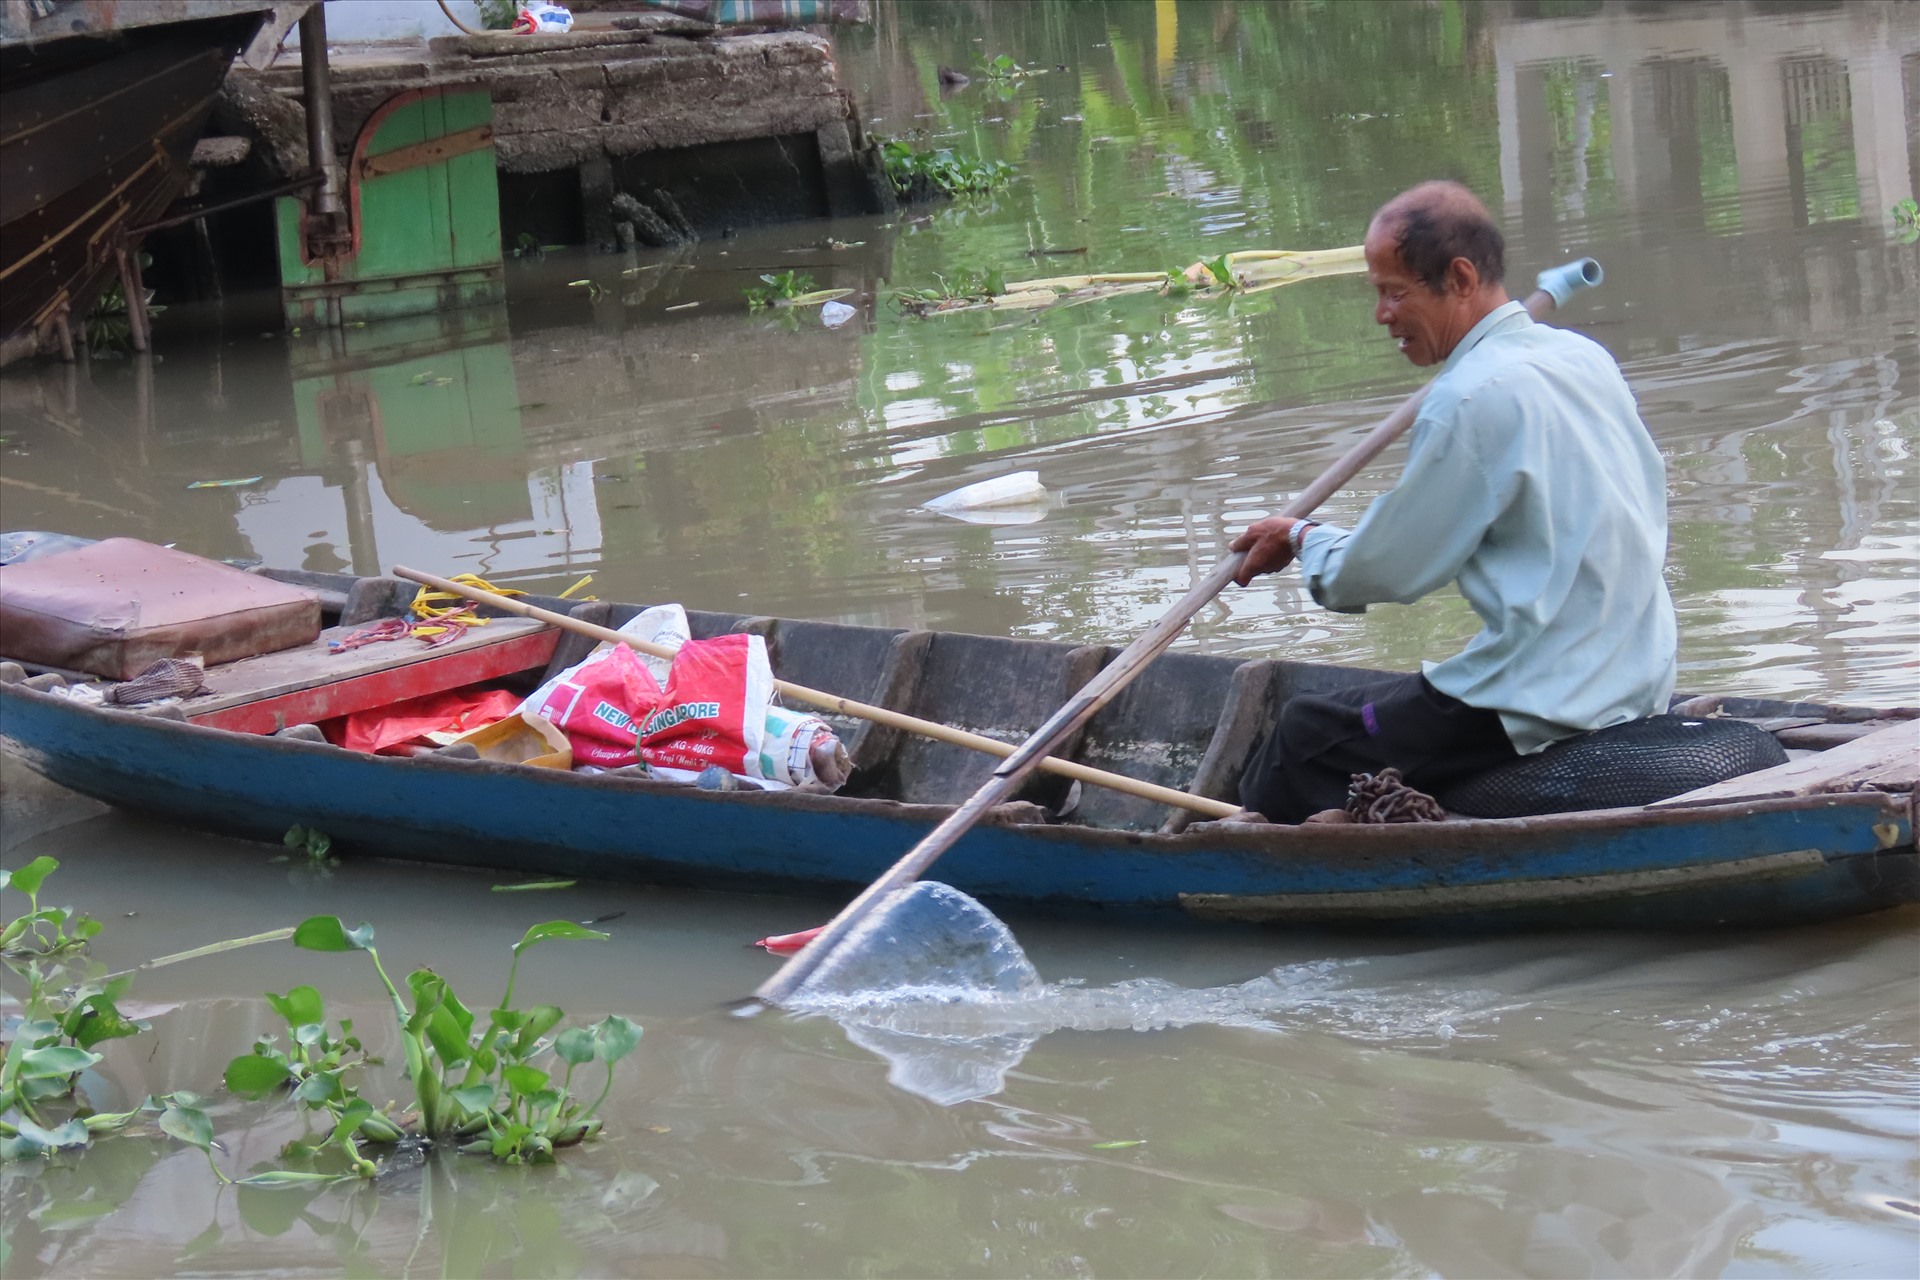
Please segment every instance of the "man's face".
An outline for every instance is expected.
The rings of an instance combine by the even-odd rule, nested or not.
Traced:
[[[1415,366],[1424,367],[1443,361],[1466,332],[1459,326],[1463,299],[1453,292],[1435,293],[1403,264],[1396,240],[1398,228],[1375,223],[1369,229],[1364,245],[1369,280],[1376,291],[1375,322],[1386,327],[1401,351]]]

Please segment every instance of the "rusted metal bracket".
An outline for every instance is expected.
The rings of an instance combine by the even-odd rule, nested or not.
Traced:
[[[356,178],[362,181],[444,161],[456,156],[483,149],[492,145],[494,134],[491,124],[476,127],[409,145],[376,155],[364,156],[359,162]]]

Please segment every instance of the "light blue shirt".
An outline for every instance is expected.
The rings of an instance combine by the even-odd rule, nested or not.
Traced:
[[[1667,541],[1664,466],[1617,365],[1601,346],[1582,336],[1534,322],[1518,301],[1486,315],[1455,348],[1431,383],[1410,436],[1411,454],[1397,487],[1375,501],[1352,531],[1322,523],[1304,537],[1300,566],[1315,600],[1336,612],[1361,612],[1374,602],[1410,603],[1453,580],[1484,624],[1463,652],[1423,668],[1433,687],[1471,705],[1497,712],[1517,752],[1530,754],[1564,737],[1665,711],[1676,677],[1676,623],[1662,569]]]

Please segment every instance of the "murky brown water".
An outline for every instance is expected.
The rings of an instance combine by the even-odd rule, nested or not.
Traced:
[[[1517,276],[1581,252],[1603,259],[1609,282],[1566,317],[1620,357],[1672,471],[1673,581],[1687,688],[1889,702],[1917,696],[1920,256],[1887,215],[1919,171],[1920,23],[1898,5],[1613,7],[1247,6],[1162,4],[908,5],[840,45],[874,124],[1018,164],[1010,189],[889,227],[842,223],[739,236],[674,260],[561,254],[512,265],[510,306],[324,338],[279,336],[233,301],[218,335],[187,305],[157,318],[159,355],[0,377],[0,525],[146,537],[217,556],[370,572],[397,562],[549,586],[590,570],[602,597],[1079,640],[1124,637],[1161,612],[1243,523],[1301,487],[1417,380],[1376,329],[1356,279],[1313,281],[1233,304],[1131,298],[1030,317],[904,317],[884,299],[943,273],[1160,269],[1232,249],[1351,244],[1378,201],[1420,176],[1463,176],[1504,212]],[[528,922],[622,911],[610,942],[537,952],[525,995],[642,1021],[648,1037],[617,1080],[606,1139],[543,1171],[446,1160],[355,1192],[217,1192],[198,1153],[130,1137],[53,1167],[1,1170],[11,1274],[750,1275],[1911,1274],[1920,1238],[1920,1021],[1914,912],[1824,929],[1687,940],[1587,936],[1423,945],[1011,920],[1047,978],[1176,983],[1134,992],[1148,1015],[1272,971],[1266,1005],[1209,1027],[1048,1034],[994,1098],[943,1108],[885,1085],[886,1068],[825,1021],[731,1021],[716,1010],[767,972],[744,940],[817,922],[824,904],[604,889],[494,896],[485,877],[350,863],[320,880],[240,846],[104,817],[31,838],[6,857],[59,856],[58,893],[107,921],[101,957],[118,964],[328,911],[375,922],[392,964],[429,964],[485,996]],[[155,1032],[115,1046],[100,1093],[203,1089],[271,1021],[258,993],[310,980],[378,1026],[371,977],[345,958],[266,948],[144,976]],[[1455,599],[1347,618],[1316,612],[1288,578],[1224,597],[1184,643],[1211,651],[1407,665],[1462,642],[1474,624]],[[1043,521],[995,529],[918,510],[950,487],[1032,467],[1057,498]],[[748,316],[739,288],[790,267],[857,290],[858,320],[830,331],[811,316]],[[230,1170],[267,1160],[291,1130],[268,1106],[225,1102],[217,1118]],[[939,98],[933,70],[999,54],[1067,70]],[[1385,467],[1328,508],[1350,517],[1392,477]],[[191,479],[258,477],[246,488],[186,491]]]

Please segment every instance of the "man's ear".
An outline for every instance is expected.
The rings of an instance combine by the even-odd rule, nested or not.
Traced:
[[[1449,262],[1447,270],[1447,284],[1450,292],[1466,298],[1478,291],[1480,280],[1477,268],[1473,262],[1463,256],[1457,256]]]

